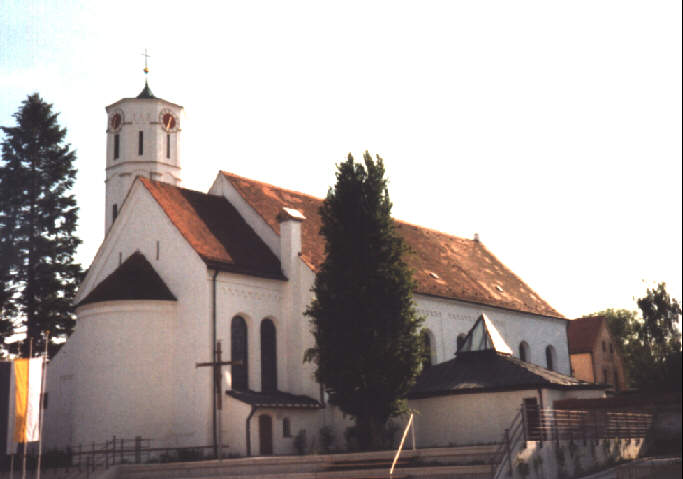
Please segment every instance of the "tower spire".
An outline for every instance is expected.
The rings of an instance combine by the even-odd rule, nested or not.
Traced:
[[[146,48],[143,54],[145,65],[143,71],[145,75],[145,85],[143,89],[137,98],[156,98],[152,92],[148,84],[147,76],[149,72],[148,63],[148,59],[150,56],[147,52]]]

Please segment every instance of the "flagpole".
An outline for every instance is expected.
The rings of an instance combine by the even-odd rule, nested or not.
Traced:
[[[26,452],[27,446],[26,437],[26,433],[24,430],[23,445],[23,450],[22,473],[22,479],[26,479]],[[30,360],[32,356],[32,354],[33,338],[28,338],[30,339],[29,346],[29,353],[28,355],[29,363],[30,365]]]
[[[44,391],[46,379],[49,336],[50,331],[46,330],[45,347],[43,357],[42,367],[40,396],[39,409],[39,436],[37,468],[36,479],[40,479],[41,475],[42,442],[42,438],[44,406]]]

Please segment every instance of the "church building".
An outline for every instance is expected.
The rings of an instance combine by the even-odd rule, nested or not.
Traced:
[[[45,414],[45,440],[47,449],[139,436],[153,440],[154,447],[214,446],[227,455],[294,454],[294,437],[303,430],[311,443],[325,425],[332,429],[336,447],[344,448],[344,431],[352,422],[328,401],[313,375],[314,365],[302,361],[305,350],[314,344],[308,317],[303,314],[311,299],[315,275],[324,258],[324,239],[319,235],[321,199],[220,170],[207,193],[181,188],[180,145],[183,107],[154,96],[147,84],[136,98],[124,98],[107,107],[105,237],[78,291],[76,330],[49,364],[46,389],[50,399]],[[423,336],[428,346],[428,364],[409,400],[422,413],[415,419],[419,446],[496,441],[513,416],[505,407],[496,407],[495,398],[513,403],[510,412],[529,396],[550,408],[552,398],[598,396],[602,391],[572,378],[566,332],[569,322],[496,258],[478,239],[464,239],[396,220],[396,228],[415,253],[408,258],[416,279],[415,301],[418,312],[425,317]],[[503,374],[515,370],[518,378],[463,391],[456,379],[473,382],[461,360],[473,361],[473,337],[501,337],[478,348],[492,352],[484,359]],[[482,404],[497,411],[489,432],[454,438],[439,430],[440,417],[486,416]],[[523,391],[506,399],[496,393]]]

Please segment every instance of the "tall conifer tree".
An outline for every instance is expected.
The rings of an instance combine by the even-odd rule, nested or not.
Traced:
[[[28,338],[33,338],[33,351],[42,352],[47,330],[52,338],[70,335],[74,324],[72,302],[82,271],[80,265],[74,262],[74,254],[80,241],[75,235],[78,210],[74,196],[70,192],[75,180],[76,170],[73,165],[76,155],[64,141],[67,131],[57,123],[57,114],[37,93],[29,96],[14,115],[17,125],[13,127],[0,127],[4,133],[0,166],[0,258],[0,315],[0,335],[4,337],[24,328]],[[18,352],[27,355],[29,341],[25,341]]]
[[[414,284],[410,270],[404,260],[409,249],[395,231],[383,162],[378,155],[376,163],[366,151],[363,164],[354,162],[353,156],[338,166],[336,186],[329,191],[320,210],[322,221],[321,234],[326,238],[326,259],[316,276],[314,287],[315,297],[306,314],[310,317],[316,344],[306,352],[306,359],[316,363],[316,377],[330,395],[330,401],[355,419],[360,446],[364,449],[381,447],[383,429],[387,420],[401,412],[404,405],[402,399],[412,385],[419,370],[421,347],[418,331],[422,320],[416,314],[412,295]]]

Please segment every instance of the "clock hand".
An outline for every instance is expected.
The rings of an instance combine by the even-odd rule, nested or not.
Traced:
[[[171,123],[173,119],[173,118],[170,114],[169,116],[166,127],[168,128],[166,129],[170,129],[171,127]]]

